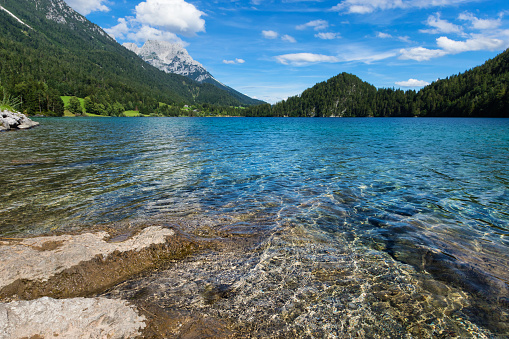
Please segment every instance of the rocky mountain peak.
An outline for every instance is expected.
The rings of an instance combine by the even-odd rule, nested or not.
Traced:
[[[30,0],[35,6],[36,11],[42,12],[46,19],[60,24],[69,26],[72,30],[81,30],[89,32],[93,35],[98,34],[110,40],[113,40],[103,29],[87,20],[84,16],[80,14],[73,9],[63,0]]]
[[[137,54],[144,60],[153,66],[165,72],[179,74],[190,78],[199,82],[203,82],[208,79],[213,79],[212,75],[198,62],[193,59],[184,47],[180,44],[163,41],[149,40],[141,47],[139,47],[133,43],[124,43],[123,46]]]

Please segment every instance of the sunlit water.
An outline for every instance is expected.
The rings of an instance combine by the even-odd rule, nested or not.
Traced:
[[[0,237],[35,235],[51,232],[84,229],[93,225],[136,222],[156,223],[160,221],[196,235],[246,237],[256,235],[256,240],[246,245],[202,253],[174,264],[170,269],[120,285],[106,295],[132,299],[142,298],[168,309],[204,314],[227,322],[236,335],[247,337],[336,337],[409,338],[450,337],[501,338],[509,335],[509,119],[381,119],[115,118],[40,119],[41,127],[27,131],[1,133],[0,214]]]

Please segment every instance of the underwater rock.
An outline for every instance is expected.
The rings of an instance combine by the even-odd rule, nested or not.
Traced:
[[[48,338],[52,337],[69,338],[129,338],[139,336],[145,327],[145,317],[139,314],[136,309],[125,301],[102,298],[87,298],[55,299],[45,297],[30,301],[18,301],[7,303],[0,303],[0,338]]]
[[[135,275],[160,266],[169,260],[183,258],[197,249],[198,245],[190,240],[177,236],[173,230],[157,226],[152,226],[141,230],[138,234],[118,242],[105,240],[110,235],[106,232],[87,233],[78,235],[49,236],[33,238],[0,240],[0,272],[0,298],[22,299],[29,300],[45,296],[60,298],[91,296],[98,293]]]

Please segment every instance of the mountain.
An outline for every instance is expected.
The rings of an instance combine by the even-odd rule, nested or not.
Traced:
[[[163,41],[148,40],[141,48],[133,43],[124,43],[123,46],[137,54],[144,60],[153,66],[167,73],[173,73],[182,75],[190,78],[196,81],[202,82],[207,79],[214,79],[212,75],[198,62],[193,59],[188,53],[186,49],[179,44],[175,44]]]
[[[399,117],[403,116],[444,117],[509,117],[509,49],[494,58],[477,67],[460,74],[436,81],[417,92],[412,90],[406,91],[385,88],[379,89],[351,74],[342,73],[326,81],[317,84],[300,95],[289,98],[272,106],[268,105],[255,106],[245,110],[244,114],[250,116],[287,116],[310,117],[335,117],[384,116]]]
[[[149,112],[158,107],[160,102],[171,104],[209,104],[229,106],[241,106],[246,104],[233,95],[210,84],[196,82],[180,75],[165,73],[148,64],[135,54],[119,44],[99,27],[72,9],[63,0],[0,0],[0,85],[14,96],[19,96],[23,102],[21,109],[31,114],[49,111],[61,111],[59,96],[65,95],[83,97],[89,97],[91,101],[106,108],[116,103],[121,104],[126,110],[137,109],[141,111]]]
[[[157,68],[167,73],[172,73],[182,75],[201,83],[208,83],[228,92],[242,102],[252,105],[264,103],[263,102],[249,97],[219,82],[198,62],[193,59],[182,45],[163,41],[148,40],[141,48],[133,43],[124,43],[123,46],[137,54],[148,63]]]

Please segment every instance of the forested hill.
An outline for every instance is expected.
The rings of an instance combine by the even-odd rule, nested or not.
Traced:
[[[210,84],[201,84],[179,75],[165,73],[149,65],[135,54],[120,45],[100,28],[73,10],[63,0],[0,0],[0,83],[11,95],[22,98],[24,109],[30,113],[59,110],[59,96],[65,95],[81,97],[90,97],[93,101],[105,105],[120,103],[128,110],[136,109],[149,111],[158,106],[159,102],[192,104],[199,103],[239,106],[245,103],[226,92]]]
[[[353,75],[345,73],[340,74],[305,91],[299,96],[291,97],[272,106],[267,104],[249,108],[244,114],[251,116],[287,116],[310,117],[342,117],[365,116],[416,116],[439,117],[509,117],[509,49],[482,65],[460,74],[436,81],[417,92],[412,90],[406,91],[391,89],[378,89]]]

